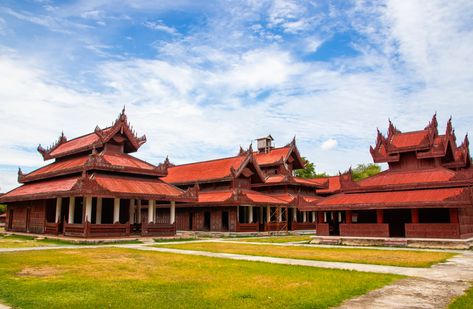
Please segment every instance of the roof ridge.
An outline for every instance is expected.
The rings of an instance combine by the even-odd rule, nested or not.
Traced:
[[[213,162],[226,160],[240,158],[245,159],[246,157],[237,155],[237,156],[226,157],[222,158],[213,159],[201,161],[187,163],[176,165],[172,167],[170,167],[170,169],[184,166],[193,165],[204,163],[208,163]]]

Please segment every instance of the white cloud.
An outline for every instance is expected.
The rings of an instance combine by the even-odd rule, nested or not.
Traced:
[[[148,21],[143,24],[146,26],[146,27],[153,30],[162,31],[172,35],[179,35],[179,32],[175,28],[168,26],[161,21]]]
[[[324,150],[329,150],[333,149],[337,146],[338,142],[334,139],[331,138],[325,141],[321,144],[321,148]]]

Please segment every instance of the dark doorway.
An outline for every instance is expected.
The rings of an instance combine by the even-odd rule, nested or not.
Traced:
[[[229,216],[228,211],[222,211],[222,230],[224,231],[228,231],[229,227]]]
[[[267,220],[266,207],[260,207],[259,210],[260,215],[259,226],[259,231],[264,231],[265,229],[265,224]]]
[[[7,227],[9,231],[10,230],[12,229],[13,217],[13,209],[10,209],[9,212],[8,219],[8,223]]]
[[[55,223],[56,207],[56,200],[52,199],[48,199],[46,202],[46,222],[51,223]]]
[[[61,208],[61,213],[59,223],[59,228],[58,226],[59,231],[63,231],[63,227],[64,223],[67,223],[69,212],[69,198],[64,198],[62,199]]]
[[[205,211],[204,214],[204,224],[203,229],[208,231],[210,230],[211,222],[211,215],[209,211]]]
[[[288,211],[288,221],[287,219],[288,225],[288,230],[292,230],[293,228],[292,229],[294,214],[295,209],[291,208],[289,208]]]
[[[194,214],[191,210],[191,212],[189,212],[189,230],[192,231],[193,229],[193,222]]]
[[[389,237],[405,237],[405,223],[411,223],[411,213],[410,209],[395,209],[393,210],[384,210],[383,217],[383,222],[389,224]]]
[[[343,214],[341,217],[339,214],[341,212],[334,211],[332,212],[327,212],[327,222],[329,226],[329,235],[332,236],[339,236],[340,234],[339,226],[340,222],[339,217],[343,218]]]
[[[30,226],[31,212],[31,208],[27,208],[26,217],[26,232],[29,232]]]

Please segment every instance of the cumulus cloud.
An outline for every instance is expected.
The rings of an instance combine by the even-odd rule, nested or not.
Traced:
[[[338,142],[334,139],[328,139],[321,144],[321,148],[324,150],[329,150],[333,149],[337,146]]]

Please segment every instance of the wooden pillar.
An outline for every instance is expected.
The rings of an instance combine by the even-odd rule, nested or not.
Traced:
[[[75,203],[75,197],[70,197],[69,200],[69,211],[68,222],[69,224],[73,224],[74,222]]]
[[[266,207],[267,217],[267,223],[271,222],[271,213],[270,206],[268,206]]]
[[[294,208],[293,211],[293,222],[297,222],[297,208]]]
[[[307,220],[307,212],[305,211],[303,211],[303,222],[304,224]]]
[[[60,219],[61,209],[62,203],[62,199],[63,198],[59,197],[56,199],[56,203],[55,218],[55,223],[59,223]]]
[[[96,218],[95,223],[97,224],[101,224],[102,218],[102,198],[100,197],[97,198],[96,211]]]
[[[381,209],[377,209],[379,210],[376,210],[377,219],[377,223],[383,223],[383,210]]]
[[[352,214],[351,210],[347,210],[345,213],[345,220],[347,224],[351,224],[352,222]]]
[[[459,223],[458,213],[458,209],[456,208],[451,208],[449,209],[450,219],[450,223]]]
[[[155,201],[153,200],[149,200],[148,203],[148,223],[154,222],[155,210]]]
[[[248,209],[248,223],[253,223],[253,206],[249,206]]]
[[[138,223],[140,224],[142,223],[141,212],[141,201],[140,198],[137,202],[138,212],[138,216],[137,214],[138,219]]]
[[[278,209],[277,207],[278,215],[278,222],[282,222],[282,210],[283,210],[280,206]]]
[[[135,222],[135,201],[134,199],[130,199],[129,202],[129,224],[134,224]]]
[[[418,209],[411,209],[411,219],[412,223],[419,223],[419,213]]]
[[[85,196],[85,217],[84,221],[91,222],[92,214],[92,198],[91,196],[87,196],[86,198]]]
[[[318,211],[317,214],[317,223],[323,223],[324,221],[324,212],[320,211]]]
[[[311,212],[312,218],[312,222],[315,223],[316,221],[316,212],[314,211]]]
[[[115,198],[114,201],[114,206],[113,219],[113,223],[115,223],[119,222],[120,214],[120,198]]]
[[[170,224],[174,224],[175,222],[175,201],[171,201],[170,212]]]

